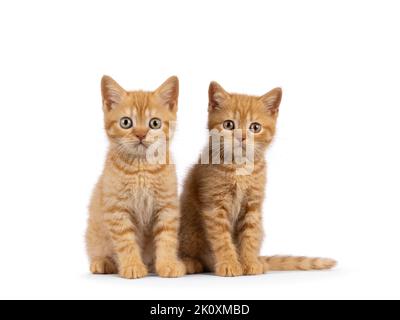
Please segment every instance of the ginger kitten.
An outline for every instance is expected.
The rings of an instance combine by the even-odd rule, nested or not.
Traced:
[[[111,78],[104,75],[101,83],[105,128],[110,144],[103,172],[95,188],[90,204],[88,226],[86,237],[91,272],[95,274],[109,274],[118,273],[122,277],[130,279],[145,277],[151,270],[163,277],[176,277],[185,275],[185,265],[177,258],[179,221],[180,217],[175,166],[169,163],[168,150],[164,150],[166,162],[162,163],[153,162],[148,159],[149,150],[156,144],[165,140],[167,149],[173,132],[173,124],[176,120],[179,85],[177,77],[171,77],[154,92],[135,91],[131,92],[126,91]]]
[[[209,115],[208,126],[209,130],[220,134],[220,137],[231,141],[232,151],[227,150],[226,145],[207,147],[206,154],[214,153],[214,164],[198,164],[193,167],[186,180],[181,202],[180,254],[186,266],[187,273],[197,273],[207,270],[221,276],[257,275],[270,270],[296,270],[329,269],[335,265],[335,261],[329,259],[298,257],[259,257],[263,235],[261,214],[266,180],[266,163],[263,155],[274,137],[279,108],[282,96],[281,88],[277,88],[260,97],[227,93],[217,82],[211,82],[209,90]],[[247,175],[239,170],[245,168],[246,164],[240,161],[236,151],[242,151],[245,158],[252,154],[253,165]],[[215,165],[215,153],[220,163]],[[238,137],[236,129],[241,129]],[[230,156],[232,161],[226,161]]]

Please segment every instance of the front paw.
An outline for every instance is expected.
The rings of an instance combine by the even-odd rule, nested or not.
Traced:
[[[137,264],[133,264],[121,267],[119,273],[120,276],[127,279],[137,279],[142,278],[148,275],[148,271],[145,265],[141,263],[135,263]]]
[[[180,261],[175,259],[170,259],[172,260],[168,260],[162,261],[156,264],[156,272],[160,277],[169,278],[175,278],[184,276],[186,273],[186,269],[184,263]]]
[[[261,261],[256,260],[254,261],[247,261],[242,264],[243,268],[243,271],[244,275],[259,275],[263,274],[267,272],[267,269]]]
[[[218,263],[215,268],[215,273],[217,276],[228,277],[232,277],[241,276],[243,275],[243,271],[242,267],[240,263],[236,261],[230,261],[226,262]]]

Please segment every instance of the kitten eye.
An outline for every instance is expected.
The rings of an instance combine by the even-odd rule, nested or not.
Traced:
[[[254,133],[258,133],[260,132],[262,128],[261,124],[257,123],[253,123],[251,124],[249,129]]]
[[[234,130],[235,128],[235,123],[231,120],[226,120],[223,125],[224,129],[229,130]]]
[[[128,117],[124,117],[120,119],[120,124],[121,128],[125,129],[129,129],[133,127],[133,123],[131,118]]]
[[[151,118],[149,125],[151,129],[160,129],[162,125],[162,121],[161,120],[157,118],[153,118],[152,120]]]

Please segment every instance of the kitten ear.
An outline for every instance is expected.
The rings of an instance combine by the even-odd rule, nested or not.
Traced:
[[[101,83],[101,87],[103,102],[103,106],[105,110],[105,111],[109,111],[113,109],[115,105],[119,104],[126,95],[127,94],[125,90],[114,80],[111,77],[107,76],[103,76]]]
[[[217,109],[220,108],[225,99],[229,98],[229,94],[224,90],[222,86],[217,83],[217,82],[214,81],[210,83],[209,90],[209,111],[212,111]]]
[[[261,100],[268,111],[274,114],[278,112],[279,111],[279,107],[282,99],[282,89],[280,88],[275,88],[266,94],[260,97]]]
[[[179,89],[179,81],[178,77],[174,76],[172,76],[165,81],[155,92],[162,104],[168,106],[171,111],[176,112],[177,110],[178,103]]]

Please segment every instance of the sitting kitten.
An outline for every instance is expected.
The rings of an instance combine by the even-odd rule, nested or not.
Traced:
[[[236,153],[230,154],[233,159],[232,163],[223,162],[228,153],[225,147],[212,147],[206,150],[206,154],[213,153],[222,164],[198,164],[193,167],[187,178],[181,200],[180,254],[187,268],[187,273],[198,273],[204,270],[212,271],[221,276],[259,275],[269,270],[295,270],[328,269],[335,265],[335,261],[328,259],[297,257],[260,257],[259,253],[263,236],[261,211],[264,198],[264,188],[266,181],[266,164],[264,158],[264,153],[274,137],[282,91],[278,88],[260,97],[227,93],[219,84],[212,82],[209,89],[209,113],[208,128],[233,142],[235,151],[246,151],[254,150],[254,166],[249,174],[239,174],[240,169],[244,169],[246,165],[237,161]],[[240,136],[234,133],[235,129],[241,129]],[[245,150],[241,141],[247,142]]]
[[[168,143],[171,138],[172,126],[176,119],[179,84],[177,77],[171,77],[153,93],[140,91],[128,92],[123,89],[110,77],[105,76],[102,80],[103,107],[105,128],[110,144],[103,172],[95,188],[89,210],[90,212],[86,237],[91,272],[95,274],[108,274],[119,273],[121,277],[130,279],[143,277],[153,270],[162,277],[176,277],[185,275],[185,265],[177,258],[179,221],[180,217],[177,194],[177,186],[175,166],[169,163],[167,151],[165,164],[149,163],[147,155],[149,149],[163,138]]]

